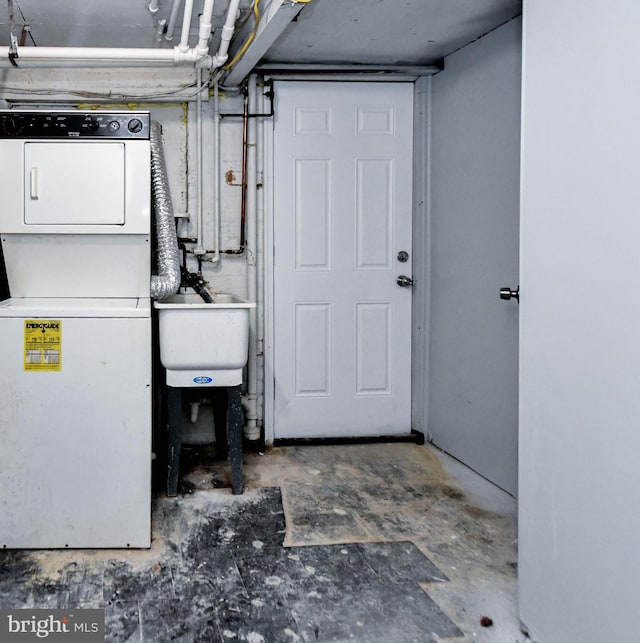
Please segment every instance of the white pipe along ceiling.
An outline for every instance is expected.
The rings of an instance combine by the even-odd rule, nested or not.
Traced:
[[[39,62],[43,61],[84,64],[97,62],[125,64],[155,63],[176,65],[185,64],[208,69],[216,69],[223,66],[227,62],[229,45],[235,29],[235,24],[238,16],[240,0],[230,0],[224,24],[221,31],[221,39],[218,52],[213,56],[209,55],[209,43],[211,35],[214,0],[204,0],[202,13],[200,15],[198,41],[195,46],[189,47],[189,36],[194,0],[184,0],[184,11],[180,43],[171,49],[151,48],[105,47],[66,47],[18,46],[16,39],[12,37],[12,44],[4,49],[4,55],[16,65],[22,62]],[[172,8],[167,31],[167,40],[172,39],[181,0],[175,0]],[[154,15],[157,11],[157,2],[151,2],[147,8]]]

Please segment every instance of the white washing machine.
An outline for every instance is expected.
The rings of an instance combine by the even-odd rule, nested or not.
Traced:
[[[149,547],[150,543],[151,441],[150,176],[149,114],[125,112],[34,112],[0,111],[0,191],[4,196],[0,216],[0,236],[11,298],[0,303],[0,504],[0,546],[11,548],[40,548]]]

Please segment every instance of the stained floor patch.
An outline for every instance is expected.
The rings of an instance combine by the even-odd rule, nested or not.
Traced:
[[[312,642],[318,641],[408,643],[523,643],[516,607],[516,532],[513,500],[486,490],[486,481],[460,474],[450,460],[428,445],[377,444],[363,445],[276,448],[264,454],[245,453],[246,492],[241,497],[230,494],[228,465],[211,457],[210,449],[200,449],[184,464],[180,497],[154,499],[152,517],[152,547],[148,550],[82,550],[0,551],[0,607],[104,607],[109,641]],[[494,624],[489,629],[480,626],[481,616],[490,616]]]
[[[3,607],[105,607],[107,641],[246,641],[252,643],[383,640],[397,643],[424,642],[463,635],[418,583],[447,582],[446,576],[411,542],[320,545],[284,547],[285,521],[279,488],[263,488],[239,498],[220,503],[199,493],[173,500],[159,499],[155,513],[163,519],[162,533],[150,552],[37,552],[0,551],[0,600]],[[41,565],[42,557],[58,558],[61,565]]]

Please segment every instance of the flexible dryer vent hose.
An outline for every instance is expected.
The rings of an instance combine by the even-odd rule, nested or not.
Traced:
[[[151,297],[158,300],[163,300],[174,294],[179,290],[181,278],[180,260],[173,209],[169,189],[161,135],[161,127],[159,123],[152,121],[150,132],[151,156],[151,177],[157,247],[157,257],[158,275],[152,275],[151,282]]]

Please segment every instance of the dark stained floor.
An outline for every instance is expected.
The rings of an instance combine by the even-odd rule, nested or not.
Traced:
[[[500,641],[496,638],[477,638],[456,606],[462,599],[453,575],[470,555],[483,557],[482,547],[463,542],[451,553],[455,540],[436,521],[456,520],[456,533],[473,539],[481,521],[491,516],[470,512],[466,496],[449,482],[437,485],[443,471],[420,472],[423,456],[415,445],[385,445],[384,449],[311,447],[281,449],[265,456],[246,456],[247,491],[243,496],[232,496],[227,489],[228,468],[209,459],[206,449],[196,449],[185,464],[181,495],[171,499],[160,494],[153,502],[153,547],[147,551],[0,551],[0,607],[104,608],[107,641],[192,641],[272,643],[326,641],[372,643],[429,643],[437,641]],[[513,553],[496,547],[494,563],[500,566],[500,574],[513,578],[515,572],[508,562]],[[431,536],[434,555],[424,543]],[[445,570],[434,558],[439,558],[450,568]],[[460,505],[448,512],[446,503]],[[484,526],[483,538],[492,531]]]

